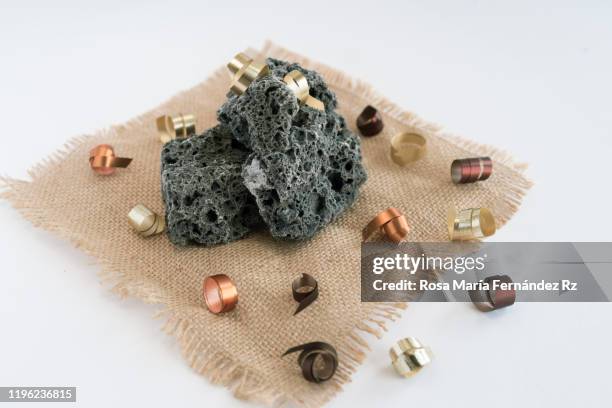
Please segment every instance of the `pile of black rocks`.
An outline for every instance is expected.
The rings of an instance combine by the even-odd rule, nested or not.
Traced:
[[[251,230],[267,227],[274,238],[282,239],[305,239],[311,237],[333,220],[354,202],[367,176],[362,164],[359,138],[347,128],[344,118],[335,112],[337,99],[318,73],[280,60],[267,59],[271,74],[254,80],[242,95],[229,94],[227,100],[218,111],[219,124],[200,135],[187,139],[171,141],[164,146],[161,156],[161,179],[168,235],[173,243],[181,245],[211,245],[229,242],[244,237]],[[321,111],[299,103],[295,95],[282,80],[287,73],[296,69],[305,74],[310,88],[310,94],[324,103],[325,110]]]

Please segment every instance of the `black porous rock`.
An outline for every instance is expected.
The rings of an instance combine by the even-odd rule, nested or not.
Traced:
[[[272,76],[267,76],[252,83],[244,94],[240,96],[230,95],[228,99],[218,112],[219,121],[230,127],[234,137],[246,146],[254,150],[263,151],[288,149],[289,145],[288,135],[293,119],[299,111],[299,105],[296,97],[282,81]]]
[[[267,61],[271,74],[254,81],[242,95],[228,94],[228,99],[220,108],[218,112],[218,118],[220,122],[229,126],[235,138],[246,146],[258,152],[287,150],[290,146],[289,136],[292,126],[305,126],[316,125],[315,121],[320,126],[326,122],[326,113],[333,112],[337,105],[336,98],[332,91],[328,89],[323,79],[317,72],[304,69],[299,65],[269,58]],[[325,106],[325,113],[309,107],[299,105],[297,99],[282,80],[287,73],[296,69],[302,72],[307,79],[310,89],[310,94],[323,102]]]
[[[318,126],[304,127],[293,126],[289,133],[290,148],[286,150],[251,154],[244,166],[243,175],[245,185],[255,197],[261,215],[275,238],[294,239],[308,239],[333,220],[355,201],[360,186],[366,179],[366,173],[362,165],[359,139],[345,127],[344,120],[334,112],[329,112],[327,122],[322,129]]]
[[[167,230],[171,241],[180,245],[198,244],[211,245],[229,242],[243,237],[250,231],[265,223],[276,239],[309,239],[353,204],[367,176],[362,164],[359,139],[347,127],[344,118],[335,112],[337,99],[318,73],[280,60],[268,59],[271,75],[256,79],[241,96],[228,93],[228,98],[218,111],[219,125],[201,135],[185,140],[175,140],[165,145],[162,154],[162,192],[166,207]],[[307,77],[311,95],[324,102],[325,110],[320,111],[298,103],[297,99],[281,79],[295,68]]]
[[[230,242],[243,237],[253,228],[262,223],[253,197],[243,183],[241,174],[243,165],[250,152],[241,144],[233,139],[229,128],[220,125],[207,131],[202,135],[183,140],[173,140],[165,145],[161,154],[161,174],[162,194],[166,209],[166,219],[168,236],[173,243],[180,245],[211,245]]]
[[[253,151],[244,165],[242,173],[245,185],[255,198],[260,214],[275,238],[288,239],[308,239],[333,220],[355,201],[360,187],[366,179],[366,173],[361,163],[360,141],[346,126],[345,120],[334,111],[337,105],[335,96],[318,73],[303,68],[299,65],[268,58],[271,75],[255,80],[241,96],[228,95],[228,99],[218,111],[219,121],[230,128],[234,137]],[[281,79],[294,69],[301,71],[308,80],[311,95],[321,100],[325,106],[325,111],[320,111],[298,103],[297,99]]]

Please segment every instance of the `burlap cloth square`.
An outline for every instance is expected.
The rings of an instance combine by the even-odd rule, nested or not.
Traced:
[[[360,302],[360,245],[362,228],[374,215],[392,205],[403,210],[411,224],[410,241],[447,241],[446,212],[448,208],[489,207],[495,215],[498,227],[506,223],[516,210],[530,183],[522,174],[524,167],[516,164],[505,153],[448,134],[435,125],[405,111],[374,92],[367,84],[357,81],[340,72],[269,43],[260,54],[297,62],[320,72],[339,99],[339,110],[353,130],[356,117],[367,104],[375,105],[384,115],[385,131],[374,138],[362,138],[363,157],[369,178],[354,206],[308,242],[276,242],[266,233],[257,233],[235,243],[207,248],[180,248],[171,244],[163,233],[145,240],[131,231],[125,215],[138,202],[162,214],[164,209],[160,192],[160,144],[154,119],[161,114],[195,113],[199,132],[216,124],[216,113],[229,88],[229,76],[223,66],[206,81],[176,96],[160,106],[122,125],[70,140],[63,149],[30,170],[31,181],[2,178],[2,196],[34,224],[68,239],[100,262],[102,280],[112,282],[112,290],[123,296],[132,295],[146,302],[163,305],[164,329],[176,337],[190,366],[213,382],[229,387],[237,397],[273,404],[293,403],[308,406],[320,406],[338,392],[364,358],[369,334],[379,337],[387,322],[400,316],[401,304],[366,304]],[[336,376],[326,384],[310,384],[301,377],[295,355],[279,358],[288,347],[316,340],[325,341],[337,347],[340,363]],[[222,272],[232,277],[239,290],[240,299],[236,311],[223,315],[211,315],[203,305],[201,287],[204,276]],[[389,159],[389,140],[396,132],[410,129],[426,135],[429,149],[425,158],[410,167],[400,168]],[[495,173],[487,182],[460,186],[451,184],[449,170],[452,159],[488,155],[494,159]],[[97,176],[89,168],[88,151],[100,143],[112,144],[120,156],[135,158],[129,168],[108,177]],[[289,283],[303,271],[319,279],[320,298],[298,316],[292,316],[296,306]]]

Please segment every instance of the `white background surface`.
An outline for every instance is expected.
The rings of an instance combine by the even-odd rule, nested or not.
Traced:
[[[612,222],[610,215],[610,154],[612,150],[612,4],[604,1],[487,2],[483,1],[413,2],[306,1],[252,2],[225,1],[160,4],[148,0],[130,5],[123,1],[76,2],[0,1],[0,111],[2,115],[0,174],[26,178],[26,169],[58,148],[70,137],[124,121],[159,104],[178,91],[198,83],[240,49],[261,46],[266,38],[368,81],[397,103],[472,139],[504,148],[531,165],[528,175],[536,182],[519,213],[494,238],[500,241],[609,241]],[[0,253],[2,276],[0,283],[0,386],[77,386],[79,407],[139,406],[246,406],[222,387],[212,386],[188,367],[173,339],[160,332],[161,321],[150,319],[155,309],[134,300],[120,301],[99,284],[93,260],[47,232],[34,228],[5,202],[0,202]],[[433,407],[446,406],[610,406],[609,366],[612,335],[611,304],[521,304],[487,316],[464,304],[414,304],[380,341],[371,341],[372,350],[351,383],[328,405],[339,407],[375,405]],[[437,359],[411,381],[396,377],[390,368],[387,351],[394,339],[414,335],[432,347]]]

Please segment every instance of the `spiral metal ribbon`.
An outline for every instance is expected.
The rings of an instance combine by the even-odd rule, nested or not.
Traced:
[[[471,240],[477,239],[490,236],[494,234],[496,230],[496,226],[494,217],[491,211],[486,208],[471,208],[458,211],[454,209],[449,210],[447,219],[449,236],[450,240],[456,241]]]
[[[318,281],[309,274],[303,273],[301,277],[295,279],[292,283],[292,293],[295,301],[300,302],[294,314],[296,315],[310,305],[317,299],[319,294],[318,289]]]
[[[180,114],[175,116],[170,116],[166,115],[158,117],[156,120],[156,125],[160,135],[160,139],[162,143],[166,143],[177,138],[186,138],[196,134],[196,120],[194,114]]]
[[[283,357],[294,352],[301,351],[298,357],[298,363],[301,368],[303,376],[307,381],[315,383],[320,383],[331,379],[335,373],[338,365],[338,357],[335,348],[329,344],[324,342],[312,342],[290,348],[281,356]]]
[[[361,113],[358,117],[356,124],[362,135],[369,137],[374,136],[378,134],[383,130],[384,126],[383,122],[382,117],[378,111],[372,106],[368,105]]]
[[[507,275],[496,275],[487,277],[483,281],[489,286],[488,290],[471,290],[468,292],[471,300],[478,309],[484,312],[487,312],[510,306],[514,304],[516,299],[516,292],[513,288],[503,289],[500,286],[494,287],[494,282],[497,282],[505,284],[510,284],[514,281]]]
[[[426,154],[426,140],[421,134],[405,132],[397,134],[391,139],[391,159],[397,164],[401,166],[405,166],[416,161],[421,159]]]
[[[405,377],[409,377],[419,372],[422,368],[430,363],[432,359],[432,355],[430,350],[422,345],[419,340],[413,337],[408,337],[398,341],[397,343],[393,345],[389,351],[393,366],[397,373]]]
[[[362,237],[364,241],[376,231],[381,230],[392,241],[396,243],[401,242],[410,230],[408,223],[404,215],[397,208],[388,208],[388,209],[378,214],[362,231]]]
[[[231,91],[237,95],[243,94],[252,82],[256,79],[265,76],[269,74],[269,67],[264,63],[256,62],[250,57],[244,53],[238,53],[227,65],[228,68],[232,77],[231,86]]]
[[[298,70],[294,70],[285,75],[283,81],[296,96],[300,103],[321,111],[325,110],[323,102],[309,94],[309,86],[306,78],[303,73]]]
[[[131,163],[132,159],[128,158],[116,157],[113,147],[107,144],[103,144],[95,147],[90,151],[89,163],[94,172],[101,175],[109,175],[114,173],[116,168],[126,168]]]
[[[483,181],[489,178],[493,170],[493,165],[490,157],[480,157],[476,158],[458,159],[452,162],[451,167],[451,178],[454,184],[460,184],[473,183],[477,181]]]
[[[130,224],[139,235],[146,237],[158,234],[164,231],[165,227],[165,219],[141,204],[138,204],[129,211],[128,218]]]

